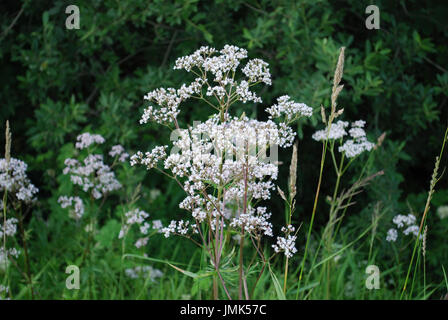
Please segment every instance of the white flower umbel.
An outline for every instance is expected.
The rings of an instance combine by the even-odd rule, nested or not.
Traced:
[[[284,95],[277,99],[277,104],[275,104],[269,108],[266,109],[266,112],[270,114],[270,119],[275,118],[281,118],[283,115],[287,123],[294,121],[301,117],[311,117],[313,110],[304,103],[297,103],[291,100],[288,95]]]
[[[281,228],[281,232],[284,233],[284,237],[278,235],[276,244],[271,245],[276,253],[280,253],[283,252],[286,257],[289,258],[293,257],[293,256],[297,251],[296,247],[295,246],[296,238],[297,240],[296,234],[291,234],[296,231],[295,227],[291,225],[287,225],[287,226]]]
[[[72,184],[81,188],[81,190],[96,200],[106,197],[111,192],[118,190],[122,187],[121,183],[117,180],[115,174],[112,169],[117,161],[124,162],[129,155],[125,151],[121,145],[114,145],[108,154],[116,159],[111,166],[107,165],[102,154],[92,154],[89,148],[92,144],[101,144],[105,143],[105,139],[100,135],[86,132],[77,136],[76,148],[81,150],[88,149],[85,151],[81,151],[79,159],[67,158],[64,162],[66,167],[62,170],[64,175],[69,175]],[[85,212],[84,202],[80,196],[68,196],[64,195],[59,197],[58,201],[62,208],[70,208],[70,216],[76,220],[80,220],[83,216]],[[86,153],[87,151],[87,156],[81,156]]]
[[[103,155],[99,154],[89,154],[82,160],[68,158],[64,162],[66,166],[62,172],[66,175],[70,175],[70,178],[73,184],[81,187],[84,192],[89,192],[95,199],[99,199],[111,192],[120,189],[121,185],[116,178],[114,173],[111,169],[111,167],[104,163]],[[89,133],[85,133],[78,136],[77,140],[82,142],[83,148],[90,145],[92,141],[103,141],[100,143],[104,143],[104,139],[99,135],[92,135]],[[110,153],[114,156],[119,155],[117,154],[123,155],[124,152],[117,146]]]
[[[12,237],[16,234],[17,230],[17,226],[18,220],[15,218],[9,218],[8,220],[7,218],[5,225],[3,226],[0,222],[0,238],[3,238],[4,233],[7,237]]]
[[[10,196],[11,194],[16,198],[12,201],[22,201],[26,203],[30,203],[36,200],[35,196],[39,191],[31,182],[28,178],[26,172],[27,168],[27,164],[20,160],[11,157],[9,164],[7,162],[3,157],[0,161],[0,192],[2,193],[6,190]]]
[[[78,135],[77,140],[75,147],[82,150],[88,148],[90,145],[95,144],[101,144],[105,142],[105,140],[101,135],[97,134],[91,134],[87,132],[82,134]]]
[[[317,141],[323,141],[327,139],[331,140],[335,140],[340,139],[347,135],[347,133],[345,129],[349,124],[348,122],[339,120],[338,122],[332,123],[330,127],[325,129],[316,131],[312,136],[313,139]]]
[[[148,170],[156,166],[157,162],[162,159],[166,158],[166,152],[165,150],[169,147],[167,146],[159,146],[154,148],[151,152],[146,152],[144,155],[143,153],[139,151],[135,154],[131,156],[130,160],[130,164],[133,166],[137,164],[142,164],[146,166]]]
[[[62,208],[70,208],[70,217],[76,220],[77,220],[81,219],[84,214],[85,211],[83,202],[81,198],[76,196],[74,197],[60,196],[58,199],[58,203],[60,204]]]
[[[116,145],[112,147],[110,152],[109,153],[110,156],[113,157],[118,157],[118,161],[123,162],[127,161],[126,160],[129,156],[129,154],[125,152],[124,148],[120,145]]]
[[[18,243],[17,239],[11,239],[16,236],[17,230],[17,225],[19,221],[23,221],[22,208],[33,204],[36,200],[36,196],[38,189],[32,184],[27,175],[27,164],[20,160],[6,156],[7,158],[0,159],[0,192],[3,196],[3,200],[1,201],[2,215],[0,222],[0,239],[2,239],[2,244],[0,247],[0,271],[6,272],[8,267],[11,262],[11,258],[18,258],[20,251],[14,247]],[[21,239],[26,251],[26,240],[22,232]],[[8,216],[11,214],[17,214],[17,218]],[[0,298],[8,292],[0,292]],[[3,287],[3,291],[5,291],[7,287]]]
[[[151,227],[155,230],[159,230],[163,228],[163,226],[161,220],[154,220],[153,222],[152,220],[153,226]]]
[[[397,230],[392,228],[393,229],[389,229],[387,233],[386,241],[391,242],[395,242],[397,240],[398,234]]]
[[[119,233],[118,238],[120,239],[124,238],[132,227],[134,225],[138,226],[137,230],[141,237],[134,244],[136,248],[140,248],[144,246],[148,243],[149,237],[148,235],[150,230],[158,230],[162,227],[160,220],[153,222],[153,226],[148,222],[149,214],[146,212],[137,208],[136,209],[129,211],[124,214],[124,219],[122,227]]]
[[[222,105],[226,102],[227,109],[232,104],[238,101],[245,103],[250,102],[259,103],[263,101],[251,89],[254,85],[259,84],[271,85],[272,81],[268,63],[260,59],[249,60],[241,71],[243,78],[237,79],[237,69],[243,59],[247,58],[247,50],[235,46],[227,45],[220,51],[209,47],[202,47],[191,55],[178,58],[173,69],[183,69],[194,74],[196,78],[190,84],[182,84],[179,89],[171,88],[158,88],[146,94],[143,98],[156,105],[149,105],[144,111],[140,123],[146,123],[150,120],[163,124],[178,124],[176,119],[180,111],[180,104],[191,98],[204,101],[211,105],[218,103]],[[305,116],[310,116],[312,110],[305,105],[292,102],[288,98],[283,102],[281,97],[279,107],[283,113],[290,117],[299,113]]]
[[[249,60],[245,67],[241,70],[245,74],[249,81],[254,83],[257,82],[262,82],[268,85],[272,85],[271,78],[271,77],[267,63],[260,59],[251,59],[253,60]]]
[[[401,228],[405,226],[410,226],[416,223],[416,218],[413,214],[409,214],[407,215],[396,215],[393,219],[393,223],[397,225],[398,228]]]
[[[368,141],[366,135],[365,131],[363,128],[366,123],[364,120],[358,120],[352,123],[348,133],[351,139],[349,139],[343,142],[343,138],[348,135],[346,129],[349,125],[349,122],[338,120],[336,123],[332,123],[330,127],[325,129],[316,131],[312,136],[313,139],[317,141],[333,140],[337,140],[340,145],[338,151],[344,154],[347,158],[352,158],[356,157],[365,151],[371,151],[375,145],[374,143]]]
[[[19,256],[20,255],[20,251],[15,248],[6,248],[6,251],[2,245],[0,248],[0,270],[5,271],[5,267],[6,269],[10,262],[10,260],[8,259],[13,258],[17,259]]]
[[[284,253],[286,257],[291,258],[297,251],[297,250],[295,246],[295,242],[297,237],[294,235],[289,235],[285,237],[277,237],[277,243],[271,246],[274,248],[274,249],[276,253],[282,252]]]
[[[371,151],[375,145],[374,143],[368,141],[365,132],[363,128],[366,122],[362,120],[359,120],[352,123],[352,127],[349,131],[349,134],[352,139],[346,141],[343,145],[338,148],[339,152],[344,153],[347,158],[353,158],[359,155],[365,151]]]
[[[257,238],[261,235],[273,236],[272,228],[272,224],[268,221],[271,217],[271,213],[267,213],[265,207],[257,207],[256,210],[253,208],[249,208],[248,212],[244,214],[240,214],[238,217],[233,219],[230,225],[237,228],[246,230],[246,232],[253,233]]]
[[[416,222],[416,218],[412,213],[407,215],[396,215],[392,220],[395,225],[397,229],[391,228],[388,232],[386,240],[390,242],[395,242],[398,237],[398,230],[402,229],[402,233],[406,236],[411,234],[417,237],[419,232],[419,228]],[[422,237],[422,235],[419,236]]]

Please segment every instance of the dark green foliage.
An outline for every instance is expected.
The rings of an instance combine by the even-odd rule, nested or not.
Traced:
[[[285,94],[314,108],[316,114],[299,130],[299,172],[297,204],[300,222],[308,223],[317,180],[321,145],[310,138],[316,128],[321,128],[319,105],[329,106],[332,78],[340,46],[347,47],[343,82],[345,87],[339,99],[346,120],[366,119],[372,142],[383,132],[387,133],[386,140],[367,170],[372,173],[384,169],[385,175],[375,180],[348,213],[353,226],[368,223],[374,203],[380,201],[386,212],[380,234],[383,240],[388,225],[395,214],[408,212],[410,205],[419,218],[424,207],[435,157],[439,150],[448,115],[448,29],[446,25],[448,6],[443,0],[374,1],[381,11],[381,30],[367,30],[365,26],[365,8],[371,1],[344,0],[332,1],[251,1],[197,1],[134,0],[120,1],[80,0],[75,3],[80,9],[80,30],[67,30],[65,8],[71,1],[48,1],[14,0],[0,3],[0,101],[0,123],[10,120],[13,135],[12,156],[27,161],[32,180],[40,190],[39,205],[30,221],[36,246],[50,246],[49,242],[63,243],[58,252],[47,252],[48,257],[60,254],[63,261],[73,259],[71,244],[80,244],[66,235],[70,233],[68,219],[55,201],[68,187],[68,180],[62,176],[63,161],[73,153],[72,143],[79,133],[87,131],[102,134],[110,144],[122,144],[130,154],[168,141],[168,132],[151,125],[140,126],[138,122],[144,105],[143,95],[158,87],[180,86],[191,75],[171,69],[176,57],[191,53],[204,44],[220,48],[226,43],[246,48],[251,56],[262,58],[270,64],[274,86],[260,89],[263,105],[241,105],[239,112],[262,119],[267,116],[261,111],[279,96]],[[128,187],[116,200],[117,204],[128,201],[137,185],[143,183],[140,204],[155,218],[165,222],[182,214],[177,205],[182,196],[179,188],[160,175],[148,174],[143,168],[125,169],[118,176]],[[436,224],[432,255],[429,266],[438,273],[434,278],[441,281],[438,261],[448,262],[446,243],[442,245],[446,231],[434,215],[437,206],[448,205],[447,182],[444,176],[437,188],[446,189],[434,198],[434,206],[429,215],[429,224]],[[100,251],[113,246],[112,232],[117,232],[120,215],[109,206],[103,216],[113,218],[103,225],[97,239]],[[181,113],[181,126],[208,115],[203,108],[191,103]],[[280,155],[285,164],[280,170],[279,184],[286,189],[290,153]],[[332,191],[334,177],[329,173],[323,186],[322,199]],[[273,212],[283,212],[283,206],[275,196],[269,205]],[[322,200],[319,206],[325,213],[329,206]],[[162,196],[150,197],[153,190],[161,190]],[[318,223],[325,223],[328,216],[318,215]],[[62,269],[53,261],[49,268]],[[104,264],[113,260],[106,254]],[[353,168],[354,177],[360,168]]]

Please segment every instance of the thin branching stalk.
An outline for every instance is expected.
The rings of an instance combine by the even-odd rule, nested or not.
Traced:
[[[34,293],[30,268],[29,254],[28,249],[27,236],[25,232],[24,224],[24,220],[22,212],[22,206],[20,206],[19,211],[19,227],[24,251],[24,255],[25,269],[26,279],[28,283],[30,294],[31,299],[34,299]]]
[[[242,293],[243,271],[243,265],[244,259],[243,261],[244,247],[244,225],[241,232],[240,244],[240,248],[239,267],[239,298],[241,301],[242,297]],[[244,170],[244,184],[245,188],[244,197],[243,208],[243,212],[245,215],[247,211],[248,199],[247,195],[248,189],[248,166],[247,162],[248,160],[246,155],[246,166]]]
[[[6,123],[5,138],[5,158],[7,165],[7,170],[9,170],[10,157],[11,141],[11,134],[9,126],[9,122],[7,119]],[[7,188],[5,188],[3,198],[3,251],[6,256],[6,209],[8,193],[7,192]],[[5,270],[7,270],[7,259],[5,259]]]
[[[6,246],[6,222],[7,210],[6,210],[8,195],[7,188],[5,188],[2,202],[3,204],[3,252],[5,256],[4,262],[5,278],[5,283],[9,281],[9,272],[7,255]],[[7,119],[6,123],[5,138],[5,158],[7,165],[7,171],[9,171],[10,156],[11,144],[11,134],[9,126],[9,122]]]
[[[331,200],[331,206],[329,216],[329,220],[326,228],[324,234],[324,239],[326,246],[326,251],[328,255],[331,255],[333,243],[333,233],[336,216],[337,211],[335,210],[337,203],[337,196],[339,191],[340,181],[341,181],[343,164],[344,164],[345,154],[342,155],[340,162],[339,168],[335,168],[337,177],[332,199]],[[323,266],[323,270],[326,270],[326,299],[330,299],[330,292],[331,276],[330,278],[331,270],[331,260],[328,260]],[[333,158],[335,158],[334,153],[334,145],[331,146],[330,151]]]

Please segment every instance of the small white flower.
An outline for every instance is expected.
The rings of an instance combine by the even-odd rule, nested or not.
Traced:
[[[278,118],[284,116],[286,121],[290,122],[299,118],[303,116],[308,117],[312,116],[312,108],[308,107],[305,103],[297,103],[291,100],[288,95],[284,95],[277,99],[277,104],[275,104],[269,108],[266,109],[266,112],[270,114],[270,119],[274,118]]]
[[[440,206],[442,207],[438,207],[437,211],[437,215],[438,215],[440,219],[444,219],[448,217],[448,206]]]
[[[163,226],[161,220],[154,220],[153,223],[153,229],[157,230],[161,230],[159,229],[163,228]]]
[[[289,234],[286,238],[284,237],[277,237],[277,243],[273,245],[272,246],[277,253],[282,252],[284,253],[286,257],[291,258],[297,251],[296,247],[295,246],[296,236],[290,235]]]
[[[405,235],[413,234],[414,236],[418,236],[419,228],[416,224],[416,218],[413,214],[410,214],[406,215],[396,215],[392,220],[398,229],[403,229],[402,232]],[[391,241],[395,242],[397,240],[398,234],[398,230],[396,229],[390,229],[386,238],[387,241]],[[422,236],[421,234],[420,237]]]
[[[312,136],[313,139],[317,141],[324,141],[328,138],[330,140],[334,140],[343,138],[347,133],[345,129],[349,124],[348,122],[342,121],[340,120],[335,123],[332,123],[329,129],[327,128],[323,130],[319,130],[315,132]]]
[[[397,240],[398,234],[397,230],[395,229],[389,229],[387,233],[386,241],[391,242],[395,242]]]
[[[149,214],[142,210],[136,208],[136,209],[129,211],[124,214],[124,222],[119,233],[118,238],[121,239],[125,237],[133,225],[137,225],[141,235],[145,236],[148,234],[151,224],[145,220],[149,218]],[[146,245],[150,237],[141,237],[136,241],[135,246],[139,248]]]
[[[77,141],[75,145],[75,147],[82,150],[83,149],[87,148],[91,145],[95,143],[97,144],[101,144],[105,142],[105,140],[101,135],[97,134],[91,134],[87,132],[77,136]]]
[[[8,220],[7,218],[5,225],[2,225],[0,222],[0,238],[3,238],[3,234],[4,234],[8,237],[11,237],[15,235],[17,231],[17,226],[18,220],[15,218],[9,218]]]
[[[81,219],[84,214],[84,210],[85,211],[83,202],[81,198],[76,196],[75,197],[61,196],[58,198],[58,202],[61,206],[63,208],[71,207],[70,213],[70,217],[71,217],[76,220],[77,220]]]
[[[251,82],[263,82],[268,85],[272,85],[271,78],[271,77],[267,63],[260,59],[251,59],[253,60],[249,60],[245,67],[241,71],[248,77],[248,81]]]
[[[124,148],[120,145],[116,145],[112,147],[110,153],[109,151],[109,155],[112,157],[116,157],[117,156],[119,161],[122,162],[124,162],[129,156],[129,154],[125,152]]]
[[[0,161],[0,194],[7,190],[9,194],[13,194],[18,201],[22,201],[25,203],[30,203],[36,200],[35,196],[39,190],[31,182],[28,178],[26,172],[27,168],[27,164],[20,160],[11,157],[9,163],[7,163],[6,159],[2,158]],[[3,207],[3,202],[1,206]]]
[[[141,238],[137,240],[135,244],[134,244],[136,248],[140,248],[144,246],[148,243],[148,239],[150,238],[147,237],[143,237],[145,238]]]
[[[365,151],[371,151],[375,145],[374,143],[368,141],[365,132],[363,128],[365,125],[365,121],[359,120],[352,123],[352,127],[349,131],[349,134],[352,139],[346,141],[343,145],[338,148],[339,152],[344,153],[347,158],[352,158],[357,156]]]

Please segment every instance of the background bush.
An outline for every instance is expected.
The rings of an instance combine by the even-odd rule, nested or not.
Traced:
[[[263,105],[243,105],[239,111],[264,120],[263,108],[273,103],[276,97],[285,94],[314,108],[316,112],[299,133],[299,184],[297,202],[300,222],[308,223],[317,180],[320,145],[309,138],[320,122],[319,105],[329,105],[332,72],[341,46],[347,47],[343,81],[345,86],[338,103],[345,109],[344,120],[366,119],[371,141],[386,131],[387,136],[382,148],[369,168],[372,172],[384,169],[386,174],[373,182],[348,213],[350,226],[357,229],[370,222],[372,209],[378,201],[386,214],[379,238],[383,238],[393,215],[413,210],[420,216],[424,206],[435,157],[439,150],[448,116],[448,28],[446,21],[448,6],[443,0],[419,1],[373,1],[380,8],[381,30],[367,30],[365,26],[365,8],[372,2],[351,0],[341,1],[238,1],[156,1],[135,0],[119,1],[80,0],[76,1],[2,1],[0,13],[0,101],[0,123],[10,120],[13,133],[13,156],[28,162],[32,180],[39,188],[39,207],[35,209],[30,224],[41,248],[54,248],[51,243],[70,240],[65,236],[64,213],[55,202],[65,187],[62,175],[63,160],[70,155],[72,143],[81,131],[100,133],[112,144],[122,144],[130,151],[147,148],[168,139],[167,133],[152,125],[140,126],[138,122],[144,106],[143,95],[156,87],[179,86],[185,82],[185,73],[172,70],[175,58],[192,52],[204,44],[220,48],[226,43],[246,48],[253,57],[259,57],[269,62],[274,86],[262,88]],[[141,204],[153,217],[167,221],[181,213],[177,205],[182,191],[160,176],[136,168],[133,174],[122,174],[130,185],[117,201],[129,199],[135,186],[143,182]],[[447,229],[447,221],[440,225],[434,213],[438,206],[448,205],[447,179],[443,179],[438,186],[439,192],[429,218],[435,228],[434,243],[429,242],[434,251],[429,263],[435,271],[433,278],[440,283],[440,261],[448,262],[448,244],[435,234]],[[80,30],[67,30],[65,9],[70,3],[80,7]],[[186,124],[193,119],[206,119],[203,109],[190,104],[187,111],[180,114]],[[284,211],[279,197],[274,197],[269,205],[274,213]],[[329,173],[323,187],[322,195],[330,194],[334,179]],[[288,165],[283,165],[279,180],[286,189]],[[109,221],[102,234],[120,227]],[[327,215],[317,214],[318,224],[326,223]],[[286,152],[281,159],[288,164],[290,155]],[[166,250],[154,244],[149,250]],[[322,200],[319,209],[329,209]],[[70,252],[60,253],[69,260]],[[109,241],[105,235],[105,248]]]

